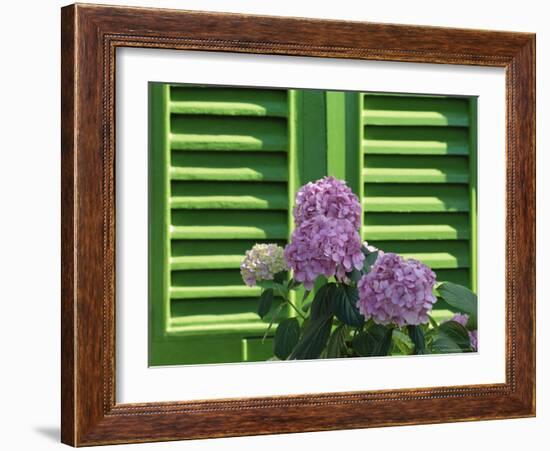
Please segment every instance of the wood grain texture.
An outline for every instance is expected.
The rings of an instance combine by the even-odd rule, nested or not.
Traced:
[[[339,429],[533,416],[535,412],[535,39],[532,34],[288,18],[87,5],[72,5],[62,9],[62,396],[62,442],[75,446]],[[115,401],[115,191],[114,92],[116,47],[142,47],[271,54],[506,67],[507,108],[506,265],[506,384],[412,389],[205,401],[122,405]]]

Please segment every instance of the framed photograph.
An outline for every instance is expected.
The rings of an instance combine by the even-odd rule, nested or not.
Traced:
[[[535,416],[535,38],[533,34],[76,4],[62,10],[62,442],[78,446]]]

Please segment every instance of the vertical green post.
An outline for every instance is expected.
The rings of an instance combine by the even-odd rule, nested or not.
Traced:
[[[357,153],[362,157],[362,149],[361,144],[362,140],[360,123],[361,117],[361,111],[359,107],[359,101],[360,93],[356,92],[345,92],[345,109],[346,153],[345,151],[346,166],[345,179],[354,192],[361,198],[360,183],[361,185],[361,167],[357,162]]]
[[[298,163],[298,156],[301,152],[302,134],[302,129],[299,125],[299,117],[302,107],[302,97],[300,91],[296,90],[287,90],[288,125],[287,134],[289,143],[287,156],[288,172],[288,183],[287,187],[288,193],[288,239],[289,243],[294,228],[293,211],[296,192],[300,185],[300,173]],[[297,306],[297,299],[303,296],[296,297],[295,292],[290,292],[290,301]],[[296,312],[291,308],[288,313],[291,316],[296,316]]]
[[[357,168],[358,186],[357,193],[362,207],[361,224],[360,234],[363,239],[368,241],[368,237],[365,236],[364,231],[364,218],[366,213],[364,205],[364,181],[363,177],[364,163],[365,158],[364,157],[365,150],[363,145],[365,132],[365,126],[363,117],[364,103],[364,93],[358,93],[356,101],[358,130],[356,134],[357,138]]]
[[[360,195],[360,167],[357,163],[357,152],[361,153],[360,142],[360,117],[359,100],[360,94],[356,92],[338,92],[326,91],[327,156],[327,174],[346,181],[356,194]]]
[[[477,154],[478,150],[477,145],[478,136],[477,129],[478,124],[477,113],[477,97],[469,99],[469,182],[470,204],[470,228],[471,232],[470,241],[470,278],[472,291],[477,292],[477,236],[478,232],[477,223]]]
[[[150,328],[149,333],[151,334],[150,347],[165,334],[170,317],[169,293],[170,273],[169,269],[170,249],[169,231],[170,223],[170,207],[169,203],[170,185],[168,170],[170,163],[169,123],[170,118],[169,101],[169,85],[160,83],[149,83],[149,122],[150,126],[149,141],[149,153],[148,184],[149,244],[148,257],[149,285],[148,289]],[[150,349],[149,360],[153,354]]]
[[[302,133],[300,146],[301,150],[300,181],[300,185],[319,179],[327,174],[326,145],[326,135],[327,133],[325,115],[326,115],[326,105],[325,92],[318,90],[302,90],[301,95],[302,99],[301,114],[298,118],[302,125]]]
[[[326,91],[326,120],[327,142],[327,174],[342,180],[346,179],[346,100],[344,92]]]

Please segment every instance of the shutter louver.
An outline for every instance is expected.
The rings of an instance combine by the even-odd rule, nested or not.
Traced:
[[[383,249],[419,259],[433,268],[440,280],[449,280],[475,288],[475,238],[472,225],[475,218],[475,147],[472,107],[469,99],[448,97],[362,94],[362,147],[363,151],[362,192],[364,214],[363,235],[366,240]]]
[[[169,89],[169,158],[165,168],[169,183],[168,203],[169,279],[166,332],[168,336],[181,341],[173,358],[168,351],[163,355],[164,363],[201,363],[265,359],[271,356],[271,340],[261,344],[261,338],[271,318],[260,319],[256,313],[260,287],[249,288],[242,283],[239,267],[245,252],[256,243],[274,242],[284,246],[288,238],[289,193],[288,134],[288,95],[286,90],[272,90],[171,85]],[[188,352],[184,349],[191,346],[198,348]]]

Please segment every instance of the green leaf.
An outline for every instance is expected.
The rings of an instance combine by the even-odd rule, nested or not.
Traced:
[[[378,356],[385,356],[389,353],[392,341],[392,329],[380,325],[374,324],[365,332],[361,332],[355,336],[352,342],[353,349],[361,356],[365,357]]]
[[[412,341],[409,336],[397,328],[392,331],[392,340],[394,345],[397,349],[401,355],[409,355],[413,353],[414,349],[414,345]]]
[[[470,341],[468,332],[466,328],[457,322],[453,321],[449,321],[441,324],[434,332],[434,336],[432,344],[432,351],[435,353],[458,353],[471,351]]]
[[[288,289],[291,290],[296,288],[301,285],[301,282],[296,281],[295,279],[291,278],[288,283],[287,286]]]
[[[310,308],[313,301],[314,300],[310,299],[308,301],[309,294],[312,292],[307,290],[305,290],[303,295],[301,303],[302,305],[302,310],[305,312],[307,312]]]
[[[434,328],[438,327],[438,323],[437,322],[432,316],[428,316],[430,325]]]
[[[351,280],[356,283],[360,280],[363,274],[362,273],[362,272],[356,269],[355,269],[348,274],[348,275]]]
[[[343,324],[335,329],[329,339],[327,345],[327,358],[340,358],[346,356],[346,349],[345,340],[347,332],[347,327]]]
[[[270,288],[263,291],[261,295],[257,311],[258,315],[262,318],[269,312],[273,303],[274,296],[274,292],[272,288]]]
[[[277,287],[278,283],[273,280],[261,280],[257,281],[257,283],[258,286],[264,289],[272,289],[276,287]]]
[[[330,315],[333,315],[334,313],[335,304],[334,297],[336,285],[333,283],[327,283],[318,289],[314,297],[311,307],[311,319],[315,321],[315,320],[323,318]]]
[[[281,360],[285,360],[289,356],[299,340],[300,334],[300,326],[298,320],[295,318],[287,318],[279,324],[275,333],[273,344],[274,355]]]
[[[407,329],[411,340],[414,345],[414,354],[420,355],[421,354],[426,354],[426,344],[425,337],[423,329],[419,326],[413,325],[408,325]]]
[[[273,276],[274,281],[279,284],[284,284],[288,276],[288,275],[287,271],[281,271]]]
[[[275,310],[271,318],[268,326],[264,333],[263,337],[262,338],[262,344],[263,344],[272,327],[273,324],[277,319],[283,308],[285,307],[286,303],[280,303],[278,307]]]
[[[472,329],[477,329],[477,316],[478,304],[477,295],[467,288],[466,287],[449,282],[443,282],[438,286],[437,291],[440,296],[452,307],[463,313],[469,314],[469,320],[468,327]]]
[[[309,359],[315,359],[320,356],[326,345],[330,335],[333,317],[331,316],[326,316],[309,323],[303,335],[294,350],[288,358],[300,360]]]
[[[359,297],[357,288],[346,285],[339,285],[334,290],[334,312],[337,318],[343,323],[353,327],[361,327],[364,323],[364,317],[359,311],[356,305]]]
[[[370,271],[372,266],[376,261],[377,260],[379,251],[371,252],[366,251],[368,252],[364,252],[365,254],[365,258],[364,262],[363,271],[366,275]]]

